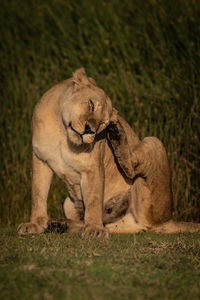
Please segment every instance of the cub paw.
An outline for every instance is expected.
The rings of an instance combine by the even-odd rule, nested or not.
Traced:
[[[105,239],[109,238],[109,230],[102,226],[98,226],[87,224],[83,227],[83,229],[81,233],[81,237],[84,238],[88,239],[101,238]]]
[[[44,232],[45,229],[39,225],[34,223],[22,223],[18,226],[17,231],[19,235],[28,234],[38,234]]]
[[[71,219],[62,218],[64,219],[50,219],[48,222],[48,226],[45,232],[50,233],[48,232],[53,232],[61,234],[66,232],[71,233],[80,233],[83,227],[83,222],[74,220],[69,220]]]

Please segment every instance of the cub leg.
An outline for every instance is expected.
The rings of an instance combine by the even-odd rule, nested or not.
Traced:
[[[53,173],[49,166],[45,162],[41,161],[33,152],[32,159],[32,202],[31,219],[30,223],[23,223],[19,225],[17,230],[19,234],[32,233],[40,233],[44,231],[47,226],[48,217],[47,212],[47,198],[52,178]]]

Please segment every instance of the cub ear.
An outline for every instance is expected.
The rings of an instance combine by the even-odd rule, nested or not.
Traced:
[[[90,83],[89,79],[86,74],[84,68],[81,68],[77,70],[73,73],[73,79],[72,77],[73,85],[73,92],[75,92],[79,90],[83,87],[89,85]]]

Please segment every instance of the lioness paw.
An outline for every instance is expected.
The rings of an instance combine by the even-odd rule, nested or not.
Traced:
[[[33,223],[39,225],[39,226],[44,228],[45,229],[47,228],[48,224],[48,217],[44,216],[39,216],[33,219],[31,219],[31,223]]]
[[[109,238],[109,230],[102,226],[96,226],[88,224],[86,224],[83,229],[81,233],[81,237],[84,238],[89,239],[98,238],[102,238],[106,239]]]
[[[34,223],[22,223],[18,226],[17,231],[19,235],[28,234],[38,234],[44,232],[44,228],[39,225],[38,225]]]

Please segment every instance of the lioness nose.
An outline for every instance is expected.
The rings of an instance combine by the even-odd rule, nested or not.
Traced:
[[[90,126],[87,124],[86,123],[85,128],[84,134],[94,134],[95,132],[91,130]]]

